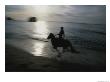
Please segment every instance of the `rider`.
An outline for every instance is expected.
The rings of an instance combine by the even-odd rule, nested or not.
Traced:
[[[59,35],[59,39],[64,39],[65,35],[63,27],[61,27],[60,31],[58,35]]]
[[[59,45],[62,45],[63,44],[65,35],[63,27],[61,27],[59,34],[56,35],[59,35]]]

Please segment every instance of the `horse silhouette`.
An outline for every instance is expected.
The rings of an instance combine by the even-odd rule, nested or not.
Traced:
[[[47,39],[51,39],[51,42],[54,49],[57,49],[57,47],[63,47],[63,50],[68,48],[68,46],[71,50],[71,52],[77,52],[73,47],[70,41],[66,39],[62,39],[55,37],[56,36],[52,33],[50,33],[48,37],[47,38]]]

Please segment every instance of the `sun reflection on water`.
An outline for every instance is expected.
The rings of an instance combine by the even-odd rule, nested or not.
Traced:
[[[48,26],[46,22],[44,21],[39,21],[35,23],[36,29],[35,27],[34,32],[37,34],[35,35],[41,38],[46,38],[47,36],[48,31],[49,32],[47,28]]]
[[[48,33],[49,32],[47,28],[48,28],[48,25],[46,21],[37,21],[37,22],[33,24],[35,24],[35,28],[33,30],[34,34],[33,37],[38,39],[36,41],[32,43],[33,45],[32,49],[33,47],[32,54],[35,56],[43,56],[46,54],[44,53],[45,43],[43,42],[43,38],[45,41],[46,37],[47,39]],[[40,41],[39,42],[39,40],[40,40]]]

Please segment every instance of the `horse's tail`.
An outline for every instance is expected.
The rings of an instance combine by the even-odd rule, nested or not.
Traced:
[[[71,42],[69,42],[70,44],[71,52],[77,52],[74,47],[73,47]]]
[[[73,48],[72,44],[71,43],[70,48],[71,48],[71,52],[77,51]]]

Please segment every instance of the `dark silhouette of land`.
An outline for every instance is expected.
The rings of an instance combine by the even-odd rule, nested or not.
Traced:
[[[35,17],[29,17],[28,21],[31,22],[37,22],[37,18]]]
[[[8,20],[15,20],[11,17],[5,17],[7,21]]]
[[[83,65],[76,63],[71,63],[64,61],[59,61],[56,59],[50,59],[46,57],[37,56],[33,56],[33,55],[26,52],[22,50],[7,44],[6,43],[5,50],[6,50],[5,53],[5,71],[8,72],[105,72],[106,70],[106,66],[101,66]]]

